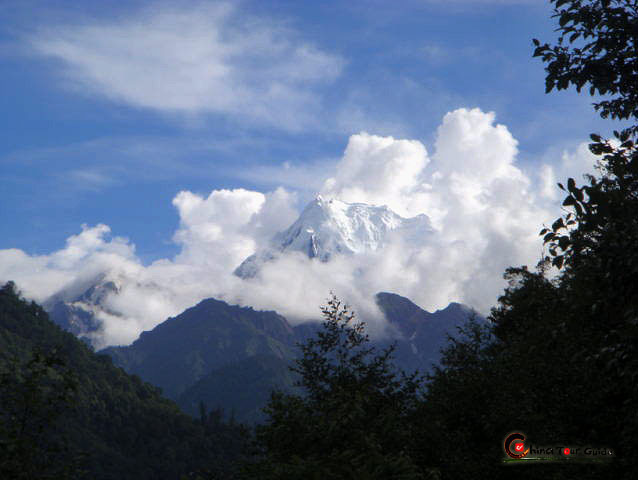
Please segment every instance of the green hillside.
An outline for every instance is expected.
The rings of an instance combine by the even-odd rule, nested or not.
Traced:
[[[232,409],[226,413],[231,414],[240,421],[251,424],[266,419],[262,409],[267,404],[273,389],[288,392],[295,391],[294,383],[298,376],[289,371],[292,360],[278,358],[273,355],[255,355],[244,360],[226,365],[211,372],[185,391],[180,396],[177,403],[186,412],[196,416],[199,412],[201,401],[208,407]]]
[[[43,478],[140,479],[174,479],[198,469],[207,467],[220,472],[226,471],[242,449],[243,436],[241,428],[224,424],[211,415],[197,421],[182,413],[174,403],[162,397],[157,388],[114,366],[108,356],[96,354],[71,334],[54,325],[41,307],[20,298],[11,282],[0,289],[0,376],[0,478],[22,479]]]
[[[213,370],[229,363],[240,361],[253,355],[268,354],[281,358],[290,358],[295,335],[287,320],[273,311],[258,311],[248,308],[229,305],[224,302],[213,299],[206,299],[175,317],[167,320],[148,332],[144,332],[132,345],[124,347],[112,347],[102,350],[113,358],[114,363],[159,387],[169,398],[176,398],[188,387]]]

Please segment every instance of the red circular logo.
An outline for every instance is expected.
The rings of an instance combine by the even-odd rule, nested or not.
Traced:
[[[568,456],[566,455],[570,455],[570,449],[568,448],[563,448],[565,449],[563,451],[564,455]]]
[[[504,444],[505,453],[510,457],[516,459],[520,459],[524,457],[529,453],[530,449],[525,450],[524,442],[526,437],[520,433],[512,433],[505,439]],[[510,450],[511,447],[513,447],[514,451]]]

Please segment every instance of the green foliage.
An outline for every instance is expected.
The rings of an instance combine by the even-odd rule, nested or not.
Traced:
[[[82,474],[78,466],[79,456],[68,451],[65,435],[60,435],[60,426],[58,422],[61,415],[71,407],[77,385],[75,377],[55,350],[45,355],[36,349],[25,364],[15,357],[5,357],[0,374],[0,477],[19,480],[79,478]]]
[[[273,355],[256,355],[238,362],[234,362],[212,371],[184,392],[178,399],[178,404],[184,411],[193,415],[197,413],[201,402],[207,405],[223,408],[228,412],[233,410],[239,422],[250,424],[262,421],[264,417],[262,409],[267,404],[272,390],[277,389],[287,392],[295,391],[294,385],[296,377],[289,369],[290,360],[279,358]]]
[[[115,364],[161,388],[167,397],[177,399],[183,392],[212,371],[255,355],[274,355],[278,357],[292,357],[293,331],[286,319],[272,311],[261,311],[229,305],[224,302],[213,299],[206,299],[175,317],[168,319],[149,332],[145,332],[132,345],[120,347],[109,347],[101,352],[112,357]]]
[[[579,330],[589,333],[590,341],[577,353],[584,359],[604,365],[606,373],[618,378],[621,385],[636,381],[638,349],[638,152],[635,142],[638,126],[634,125],[620,132],[614,131],[614,140],[604,140],[600,135],[591,134],[590,151],[600,157],[597,176],[589,175],[587,184],[579,186],[570,177],[566,188],[558,184],[568,194],[562,202],[568,213],[554,222],[550,231],[546,228],[541,231],[550,254],[547,258],[561,270],[561,285],[565,301],[578,319]],[[638,120],[638,57],[636,53],[638,34],[638,6],[635,1],[605,1],[587,2],[558,0],[556,6],[560,22],[559,46],[551,48],[539,45],[535,53],[548,63],[547,85],[564,86],[570,83],[580,88],[586,80],[593,91],[613,95],[612,100],[595,105],[603,117]],[[574,35],[579,32],[587,39],[586,48],[570,50],[562,45],[567,34]],[[632,403],[634,395],[630,392],[624,403]],[[577,39],[570,36],[570,44]],[[636,423],[628,421],[625,426]]]
[[[550,253],[555,259],[562,256],[563,262],[557,264],[561,271],[558,283],[562,302],[567,314],[560,324],[565,335],[569,336],[574,357],[590,371],[597,371],[600,376],[592,380],[589,387],[605,402],[596,413],[587,412],[587,417],[593,422],[599,419],[595,431],[601,436],[609,438],[623,438],[619,451],[628,456],[637,447],[638,419],[634,416],[638,403],[638,395],[634,387],[638,378],[638,179],[638,153],[627,129],[621,133],[615,132],[616,142],[607,141],[593,134],[590,150],[600,156],[598,177],[589,176],[589,184],[579,187],[569,178],[566,198],[563,203],[573,220],[571,225],[559,225],[555,232],[558,238],[546,238]]]
[[[557,18],[559,36],[557,45],[541,44],[536,38],[534,56],[539,56],[546,65],[546,92],[565,89],[574,86],[579,93],[583,87],[588,86],[590,94],[608,95],[610,99],[593,104],[603,118],[624,119],[638,119],[638,56],[636,52],[638,45],[638,6],[634,0],[550,0],[554,5],[554,18]]]
[[[612,141],[593,134],[590,150],[599,157],[596,175],[588,175],[582,187],[572,178],[558,185],[566,194],[563,204],[566,213],[540,232],[549,252],[535,273],[525,267],[508,269],[505,277],[510,283],[491,314],[489,332],[470,325],[464,340],[451,342],[440,366],[429,379],[427,397],[421,411],[422,433],[435,448],[425,452],[427,463],[440,469],[443,478],[499,478],[511,475],[512,470],[498,465],[503,454],[500,442],[509,431],[518,430],[540,443],[569,442],[574,445],[597,445],[615,448],[618,457],[608,464],[570,465],[536,465],[516,470],[516,478],[623,478],[636,470],[638,392],[635,387],[638,373],[638,155],[634,140],[638,130],[636,126],[615,133]],[[590,85],[590,92],[612,97],[594,105],[603,117],[638,120],[638,59],[636,53],[638,6],[635,1],[552,0],[559,23],[559,40],[556,46],[536,44],[535,54],[547,64],[547,91]],[[547,276],[551,264],[559,273],[551,279]],[[463,452],[463,462],[458,462],[459,452]]]
[[[302,353],[292,370],[300,376],[298,385],[303,391],[302,395],[274,392],[266,410],[269,419],[265,425],[257,427],[257,440],[263,454],[260,460],[247,467],[247,471],[261,478],[284,479],[310,478],[325,479],[415,479],[427,478],[412,458],[413,449],[416,444],[413,417],[421,397],[421,382],[416,374],[410,375],[396,371],[391,363],[392,347],[378,353],[370,345],[362,323],[355,322],[353,313],[333,297],[322,310],[324,317],[323,329],[301,345]]]
[[[0,439],[7,448],[0,455],[5,478],[58,478],[73,477],[77,471],[75,460],[82,454],[81,466],[90,479],[175,479],[183,473],[198,471],[206,467],[215,475],[228,475],[235,459],[239,458],[246,433],[241,427],[213,421],[197,422],[180,411],[174,403],[161,397],[158,389],[112,365],[109,357],[96,354],[71,334],[54,325],[41,307],[20,298],[11,283],[0,288],[0,370],[2,374],[0,405]]]
[[[569,290],[559,281],[551,281],[541,272],[531,272],[524,268],[510,268],[505,275],[510,284],[491,313],[489,327],[471,323],[465,328],[464,339],[452,341],[444,353],[442,363],[428,379],[428,393],[419,413],[421,435],[431,448],[424,450],[424,463],[439,469],[443,479],[480,478],[508,478],[513,474],[518,478],[592,479],[615,478],[631,470],[631,441],[625,438],[627,416],[633,411],[622,403],[630,385],[606,371],[604,363],[588,355],[595,352],[602,336],[587,326],[588,320],[577,315],[568,301]],[[504,466],[502,440],[510,431],[521,431],[536,444],[598,445],[615,448],[619,457],[608,464],[537,464],[514,467]]]

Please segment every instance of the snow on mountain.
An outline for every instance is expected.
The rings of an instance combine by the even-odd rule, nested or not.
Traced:
[[[337,255],[358,255],[381,250],[397,237],[410,245],[423,243],[432,230],[427,215],[421,215],[410,218],[401,217],[386,206],[376,206],[359,203],[348,203],[333,199],[325,199],[319,196],[308,204],[296,221],[286,230],[275,235],[268,244],[249,257],[234,271],[240,278],[250,278],[257,275],[262,265],[290,252],[299,252],[311,259],[326,262]],[[93,278],[84,278],[64,287],[45,302],[45,306],[53,321],[98,348],[111,344],[126,343],[137,330],[150,328],[167,316],[177,314],[188,305],[169,286],[137,278],[124,271],[114,271],[100,274]]]
[[[324,263],[328,261],[336,254],[359,254],[383,249],[395,235],[408,242],[422,241],[423,237],[432,231],[429,218],[423,214],[409,218],[401,217],[386,206],[377,206],[360,203],[348,203],[335,199],[326,199],[318,196],[307,205],[297,220],[285,231],[274,236],[269,245],[249,257],[235,270],[235,274],[243,278],[252,278],[258,273],[260,266],[282,254],[293,251],[302,252],[310,258],[316,258]]]
[[[44,307],[49,313],[52,320],[63,328],[90,343],[93,335],[101,329],[102,321],[99,317],[104,314],[118,316],[117,312],[111,311],[106,305],[107,298],[111,295],[117,295],[121,289],[121,282],[102,274],[88,284],[91,285],[83,291],[77,291],[78,286],[72,286],[55,294],[44,303]]]
[[[166,318],[164,306],[157,299],[166,299],[168,305],[171,299],[171,291],[151,281],[142,282],[125,272],[104,272],[92,278],[86,278],[64,287],[42,303],[50,316],[51,320],[94,347],[99,348],[115,343],[128,343],[138,336],[138,329],[142,329]],[[175,312],[180,311],[178,306]],[[153,310],[153,306],[159,310]]]

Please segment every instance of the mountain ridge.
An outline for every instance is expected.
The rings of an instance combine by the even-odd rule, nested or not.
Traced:
[[[236,268],[234,273],[241,278],[247,279],[257,275],[262,265],[277,258],[281,255],[292,252],[300,252],[309,258],[327,262],[336,255],[349,255],[381,250],[391,241],[394,235],[400,235],[410,241],[425,238],[432,230],[429,218],[423,214],[408,218],[402,217],[394,212],[386,205],[379,206],[360,203],[349,203],[336,199],[325,199],[320,195],[308,203],[298,218],[288,229],[278,233],[270,240],[269,245],[260,248],[253,254],[248,257]]]
[[[259,402],[267,399],[267,391],[261,378],[254,373],[261,372],[272,381],[272,387],[292,388],[291,380],[283,366],[292,362],[298,355],[297,344],[316,334],[321,328],[319,321],[292,326],[286,318],[273,311],[261,311],[248,307],[242,307],[214,299],[206,299],[144,333],[131,345],[123,347],[110,347],[100,352],[111,356],[115,364],[161,388],[169,398],[174,398],[187,412],[196,412],[200,400],[210,407],[221,407],[229,412],[233,407],[225,390],[231,389],[239,396],[241,407],[237,412],[238,419],[252,422],[259,419]],[[440,348],[446,343],[448,333],[454,335],[455,328],[470,316],[472,310],[459,304],[431,313],[422,309],[408,299],[399,295],[383,292],[377,295],[377,301],[388,322],[397,328],[398,336],[374,340],[372,344],[378,348],[385,348],[396,342],[395,359],[398,366],[407,371],[426,371],[438,361]],[[272,368],[266,370],[260,358],[265,358]],[[236,378],[239,374],[248,384],[237,384]],[[255,391],[251,405],[247,392]]]
[[[228,304],[217,299],[205,299],[180,314],[161,323],[151,330],[143,332],[138,339],[129,346],[109,347],[100,352],[112,357],[114,362],[128,372],[137,374],[146,380],[160,387],[169,398],[175,398],[186,388],[213,369],[257,354],[271,354],[280,358],[289,357],[294,338],[294,332],[285,318],[273,311],[258,311],[251,308]]]
[[[0,289],[0,429],[0,478],[80,478],[64,473],[75,464],[84,472],[81,477],[99,480],[127,479],[152,480],[174,479],[203,468],[214,468],[220,474],[229,472],[233,462],[242,453],[242,429],[221,423],[205,425],[184,414],[175,403],[161,396],[156,386],[147,383],[115,366],[109,356],[97,354],[72,334],[52,322],[43,308],[20,297],[10,281]],[[69,387],[73,392],[65,399],[57,395]]]

